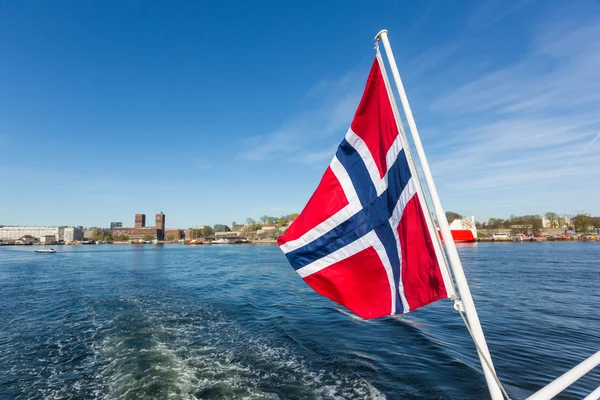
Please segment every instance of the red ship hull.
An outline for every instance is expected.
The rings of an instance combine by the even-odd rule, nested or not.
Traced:
[[[476,238],[471,230],[451,230],[452,236],[453,238],[455,243],[477,242],[477,238]],[[441,239],[441,233],[438,229],[438,235],[439,233]]]
[[[451,230],[452,235],[455,242],[476,242],[478,238],[474,237],[474,236],[472,231],[470,230]]]

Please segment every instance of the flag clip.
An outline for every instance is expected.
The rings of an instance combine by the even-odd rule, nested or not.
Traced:
[[[465,310],[462,301],[457,297],[455,297],[453,298],[454,302],[454,309],[460,312],[465,312]]]

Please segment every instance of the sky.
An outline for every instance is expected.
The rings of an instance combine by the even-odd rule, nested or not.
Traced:
[[[551,212],[600,215],[600,3],[592,1],[472,1],[370,2],[336,1],[182,2],[102,1],[60,2],[16,1],[0,3],[0,224],[108,226],[114,220],[132,227],[135,213],[145,213],[151,222],[155,213],[165,212],[167,228],[182,228],[300,212],[317,185],[352,120],[375,54],[372,40],[379,30],[387,29],[444,209],[484,220],[493,217]]]

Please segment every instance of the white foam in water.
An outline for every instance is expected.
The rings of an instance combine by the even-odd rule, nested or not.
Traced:
[[[41,352],[37,365],[12,365],[10,375],[19,377],[22,392],[31,397],[49,399],[80,398],[125,399],[182,399],[186,400],[218,398],[235,399],[277,399],[289,397],[307,399],[385,399],[384,395],[363,379],[351,372],[326,371],[313,366],[290,345],[274,344],[268,338],[250,332],[221,312],[208,308],[190,309],[189,304],[162,303],[158,300],[121,299],[97,301],[77,317],[82,324],[68,333],[62,330],[52,333],[33,350]],[[76,324],[66,314],[60,322],[64,326]],[[9,360],[17,363],[18,357],[10,356]]]
[[[385,399],[384,395],[366,381],[354,375],[312,370],[301,356],[296,355],[290,348],[270,344],[266,339],[254,336],[215,310],[201,310],[196,314],[153,308],[148,303],[139,311],[145,320],[145,326],[141,329],[132,329],[124,334],[120,329],[112,329],[99,348],[104,358],[109,361],[101,371],[108,388],[108,398],[123,399],[141,397],[190,399],[203,398],[276,399],[289,396],[297,398],[323,398],[334,399],[357,398]]]

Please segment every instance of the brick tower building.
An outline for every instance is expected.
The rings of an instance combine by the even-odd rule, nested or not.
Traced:
[[[156,220],[155,227],[157,231],[158,240],[165,240],[165,214],[162,213],[156,214]]]
[[[136,214],[135,217],[135,228],[142,228],[146,226],[146,218],[145,214]]]

